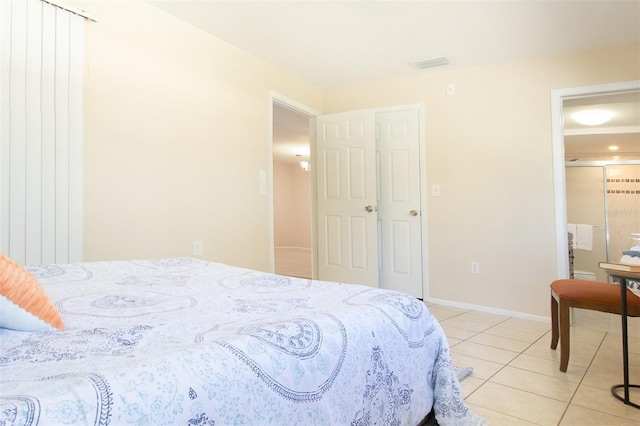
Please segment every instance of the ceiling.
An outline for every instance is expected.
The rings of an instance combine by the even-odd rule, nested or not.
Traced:
[[[577,159],[586,160],[590,159],[597,160],[613,159],[617,156],[621,159],[640,159],[640,92],[593,96],[565,100],[563,104],[565,137],[565,156],[568,160]],[[604,124],[593,126],[587,126],[577,123],[573,117],[574,113],[584,110],[606,110],[614,113],[612,119]],[[617,146],[618,150],[612,151],[608,150],[610,146]]]
[[[309,82],[324,88],[328,88],[370,81],[408,77],[423,73],[496,63],[525,60],[531,58],[636,43],[640,42],[640,1],[597,1],[538,0],[530,1],[435,1],[431,0],[415,1],[272,1],[162,0],[149,3],[253,55]],[[450,63],[442,67],[426,70],[415,69],[412,62],[445,56]]]
[[[309,117],[278,104],[274,104],[273,113],[273,156],[275,160],[287,163],[297,163],[300,161],[309,161],[310,153]]]
[[[490,64],[525,60],[538,57],[640,43],[640,1],[572,1],[568,0],[472,1],[435,0],[409,1],[394,0],[386,1],[308,1],[300,0],[276,1],[162,0],[149,3],[249,53],[321,88],[332,88],[359,83],[400,78]],[[308,119],[286,109],[274,108],[274,155],[284,152],[291,158],[290,149],[308,143]],[[592,136],[587,139],[583,136],[567,136],[568,149],[591,150],[604,144],[604,136]],[[450,64],[430,69],[418,69],[413,62],[446,56]],[[610,107],[629,107],[633,103],[635,110],[617,115],[633,117],[637,120],[632,126],[640,126],[637,95],[634,102],[609,102]],[[638,136],[627,136],[627,146],[638,145]],[[610,123],[608,127],[624,127],[628,124]],[[571,139],[581,142],[570,147]],[[289,147],[278,146],[283,140]]]

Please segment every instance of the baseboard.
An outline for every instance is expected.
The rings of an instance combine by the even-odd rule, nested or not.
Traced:
[[[599,330],[612,333],[621,334],[621,319],[620,315],[582,309],[572,308],[571,317],[571,321],[572,325]],[[550,317],[541,316],[528,314],[520,312],[493,308],[481,305],[475,305],[434,298],[427,298],[426,302],[454,308],[472,310],[492,314],[503,315],[518,318],[550,323]],[[628,317],[628,336],[633,337],[640,336],[640,317]]]
[[[520,312],[500,309],[479,305],[469,304],[434,298],[428,298],[424,301],[450,307],[478,311],[491,314],[501,315],[542,322],[550,323],[550,317],[528,314]]]
[[[291,250],[304,251],[311,252],[311,248],[305,247],[285,246],[274,246],[274,249],[277,250]]]

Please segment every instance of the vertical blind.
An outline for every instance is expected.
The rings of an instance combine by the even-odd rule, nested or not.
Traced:
[[[84,18],[61,8],[40,0],[4,0],[0,2],[1,50],[1,66],[0,81],[1,97],[0,190],[0,251],[22,264],[64,263],[81,261],[83,254],[83,221],[82,174]]]

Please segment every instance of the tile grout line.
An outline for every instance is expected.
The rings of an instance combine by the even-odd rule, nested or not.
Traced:
[[[570,400],[566,410],[564,411],[562,416],[558,425],[560,425],[568,409],[571,405],[575,396],[582,385],[584,380],[596,357],[601,348],[602,348],[607,336],[611,332],[605,332],[598,346],[585,371],[585,373],[580,380],[577,387]],[[627,420],[626,417],[621,417],[615,414],[595,409],[591,407],[584,407],[581,405],[575,405],[575,406],[592,410],[606,415],[620,418],[622,420]]]
[[[604,335],[599,339],[596,349],[584,371],[577,381],[570,381],[566,378],[560,377],[535,370],[530,370],[512,365],[517,359],[549,337],[550,333],[549,328],[541,335],[531,341],[511,338],[503,330],[498,334],[494,334],[490,331],[499,327],[511,329],[515,331],[522,330],[517,327],[505,327],[506,323],[515,317],[507,317],[479,331],[451,325],[451,327],[462,329],[472,334],[464,338],[454,338],[457,342],[451,348],[463,343],[471,343],[494,349],[503,350],[517,354],[504,364],[462,353],[461,355],[483,361],[495,362],[499,368],[486,379],[475,378],[481,383],[465,396],[465,400],[475,394],[480,389],[486,389],[487,382],[498,385],[500,384],[492,381],[498,374],[504,371],[506,367],[527,371],[558,380],[566,380],[576,386],[567,401],[558,400],[550,396],[542,395],[538,393],[511,387],[532,395],[540,396],[560,403],[565,404],[556,425],[561,425],[566,418],[570,408],[574,407],[579,410],[590,409],[607,416],[618,418],[622,422],[628,420],[626,416],[596,409],[586,406],[575,404],[577,393],[586,386],[585,382],[587,374],[595,367],[595,360],[599,353],[607,348],[606,342],[607,338],[616,333],[605,331]],[[499,346],[499,342],[489,341],[494,344],[481,343],[472,340],[483,335],[527,343],[526,347],[516,351]],[[530,419],[520,417],[523,413],[505,413],[490,407],[483,406],[476,403],[478,407],[506,416],[532,423],[538,424]],[[453,313],[448,317],[438,321],[445,324],[448,319],[464,318],[465,314],[474,314],[474,310],[467,310],[463,312],[442,312],[446,314]],[[537,356],[537,350],[528,356],[548,361],[550,359],[543,356]],[[539,330],[528,329],[523,331],[530,331],[537,334]],[[509,385],[500,385],[509,388]]]
[[[473,394],[480,389],[494,377],[506,368],[506,367],[510,366],[513,368],[519,369],[518,367],[514,367],[510,365],[512,362],[542,339],[549,334],[549,330],[543,334],[543,335],[536,339],[532,342],[525,348],[521,352],[520,350],[516,356],[501,367],[496,372],[486,379],[484,379],[483,383],[473,390],[468,396],[469,397]],[[554,399],[544,395],[540,395],[535,393],[516,388],[506,385],[495,383],[496,384],[518,390],[524,392],[550,399],[567,404],[557,424],[559,425],[566,412],[568,408],[570,403],[563,401]],[[502,324],[507,321],[514,317],[509,317],[504,320],[489,327],[481,332],[475,334],[467,339],[463,339],[462,341],[467,341],[471,338],[474,337]],[[528,419],[512,415],[513,414],[499,413],[501,414],[521,420],[533,423],[530,419]],[[494,346],[484,345],[480,343],[470,342],[497,349],[504,349],[502,348],[498,348]],[[496,411],[491,408],[487,407],[482,407],[492,411]],[[575,393],[577,391],[578,387],[577,385]],[[516,340],[515,338],[510,340]],[[481,405],[475,404],[481,407]],[[538,422],[533,424],[539,424]]]

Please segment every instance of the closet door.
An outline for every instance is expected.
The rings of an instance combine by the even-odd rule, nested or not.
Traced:
[[[419,114],[417,109],[377,113],[376,115],[377,139],[376,146],[378,158],[377,184],[378,198],[378,217],[379,277],[380,287],[407,293],[421,299],[423,298],[422,272],[422,232],[419,127]]]
[[[366,110],[320,116],[316,118],[316,160],[318,251],[318,279],[324,280],[363,284],[378,288],[377,228],[375,138],[375,113],[371,110]]]

